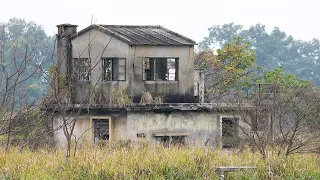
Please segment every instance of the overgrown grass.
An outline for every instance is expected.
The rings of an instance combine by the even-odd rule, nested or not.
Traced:
[[[106,146],[100,147],[87,144],[84,146],[80,147],[76,157],[72,157],[68,165],[65,162],[64,150],[43,150],[31,151],[27,149],[19,151],[19,148],[14,148],[8,152],[0,151],[0,174],[1,179],[219,179],[218,174],[215,173],[215,166],[229,166],[236,165],[256,166],[258,169],[254,171],[227,173],[227,179],[320,179],[320,163],[316,154],[297,154],[290,156],[286,161],[272,154],[265,161],[258,153],[254,153],[247,149],[240,152],[229,152],[198,147],[185,147],[181,148],[175,147],[150,146],[145,144],[137,146],[127,146],[123,147],[115,146]]]

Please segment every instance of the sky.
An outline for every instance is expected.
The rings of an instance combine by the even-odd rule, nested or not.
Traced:
[[[162,25],[167,28],[186,36],[198,42],[208,35],[208,28],[214,25],[221,25],[232,22],[243,25],[245,29],[258,23],[266,25],[267,31],[271,31],[274,26],[278,27],[283,31],[291,35],[296,39],[307,40],[314,38],[320,39],[320,25],[319,21],[320,13],[319,8],[320,0],[219,0],[86,0],[24,0],[2,0],[0,12],[0,22],[5,22],[14,17],[22,18],[28,21],[33,21],[42,26],[48,34],[53,35],[57,32],[56,24],[68,23],[78,25],[78,31],[90,25],[92,20],[96,24],[123,25]]]

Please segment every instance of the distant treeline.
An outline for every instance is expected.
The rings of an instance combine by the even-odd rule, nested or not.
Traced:
[[[47,35],[42,27],[33,22],[28,22],[23,19],[12,18],[7,22],[0,22],[0,56],[1,54],[0,63],[0,95],[9,90],[5,90],[6,86],[14,88],[13,83],[17,80],[20,82],[19,87],[19,91],[25,93],[29,102],[30,103],[41,100],[48,91],[49,87],[47,74],[45,73],[54,62],[56,58],[55,37]],[[5,77],[8,75],[14,75],[11,77]]]

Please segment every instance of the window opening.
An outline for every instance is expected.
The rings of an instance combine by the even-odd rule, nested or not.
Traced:
[[[74,58],[74,67],[76,76],[78,81],[90,81],[91,69],[91,60],[88,58]]]
[[[94,133],[94,141],[95,143],[99,141],[105,141],[109,140],[109,119],[93,119]]]
[[[237,120],[234,118],[222,118],[222,138],[223,148],[231,148],[236,147],[237,143],[238,145],[239,138],[238,140]]]
[[[125,58],[104,58],[102,59],[103,75],[103,80],[106,81],[125,81],[126,79],[126,63]]]
[[[158,80],[163,81],[177,81],[178,79],[178,58],[144,58],[143,67],[144,65],[143,80],[150,81]]]

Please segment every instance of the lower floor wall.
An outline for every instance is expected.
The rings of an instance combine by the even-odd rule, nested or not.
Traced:
[[[170,142],[201,146],[216,146],[221,147],[222,143],[223,135],[238,137],[240,133],[238,128],[233,129],[229,134],[224,133],[223,126],[224,118],[229,118],[240,119],[232,115],[213,112],[193,111],[154,112],[150,111],[140,112],[129,112],[111,113],[93,112],[76,117],[76,121],[74,129],[74,138],[93,142],[97,142],[102,139],[110,141],[129,140],[134,142],[145,141],[153,143],[170,143]],[[62,129],[64,117],[57,115],[54,120],[54,125],[57,130],[54,134],[55,138],[60,146],[67,142]],[[74,117],[69,117],[68,121],[72,121]]]

